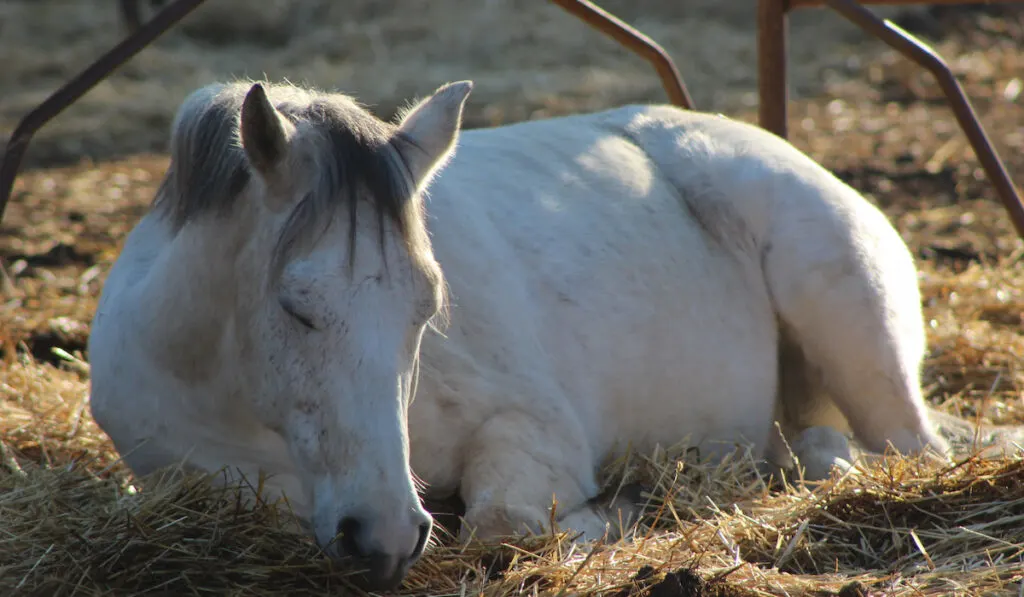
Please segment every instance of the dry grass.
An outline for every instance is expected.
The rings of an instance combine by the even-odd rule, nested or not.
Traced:
[[[84,343],[100,286],[123,238],[147,203],[167,158],[139,155],[114,162],[26,172],[19,180],[0,238],[0,254],[12,275],[13,290],[0,306],[0,595],[321,595],[344,590],[345,581],[280,511],[270,506],[242,509],[233,490],[215,489],[198,479],[150,479],[141,492],[88,414]],[[895,458],[815,488],[769,492],[743,457],[713,469],[694,462],[679,448],[611,466],[608,480],[639,480],[650,488],[651,508],[637,543],[601,547],[589,554],[572,551],[565,541],[527,541],[498,548],[458,547],[443,541],[413,570],[401,593],[413,595],[513,594],[812,595],[1019,595],[1024,591],[1024,464],[1019,456],[967,460],[949,470]],[[266,3],[243,19],[221,20],[218,9],[196,17],[188,31],[173,35],[61,118],[35,151],[38,162],[162,147],[166,123],[182,93],[205,80],[254,68],[330,86],[341,80],[378,105],[381,113],[445,79],[476,78],[473,124],[598,108],[628,100],[660,101],[662,92],[647,70],[611,45],[565,35],[575,24],[554,9],[521,2],[484,2],[462,28],[444,17],[453,4],[444,0],[395,17],[378,3],[345,3],[368,29],[315,28],[299,39],[256,47],[279,11],[289,12],[295,2]],[[823,66],[853,62],[813,41],[835,35],[834,27],[804,33],[794,24],[798,84],[816,97],[791,106],[792,139],[886,210],[918,256],[930,352],[923,375],[932,406],[989,424],[1024,424],[1024,244],[1017,238],[930,78],[876,47],[855,67],[816,81]],[[1020,11],[952,11],[922,24],[952,62],[1016,181],[1024,174],[1024,110],[1020,109],[1024,51],[1024,17]],[[752,88],[753,40],[741,10],[716,2],[695,0],[682,4],[609,2],[668,45],[704,105],[750,121],[743,96]],[[11,118],[114,37],[89,37],[113,20],[113,2],[40,1],[0,4],[0,48],[15,66],[0,73],[0,118]],[[495,25],[505,17],[540,27],[527,40]],[[376,28],[395,41],[386,60],[365,39]],[[218,62],[211,63],[210,40],[224,33],[238,45],[217,47]],[[540,48],[537,40],[560,42],[555,55]],[[267,66],[241,63],[246,54],[267,60]],[[38,26],[11,28],[31,15]]]
[[[682,447],[618,463],[609,468],[609,481],[641,482],[649,489],[650,505],[636,542],[598,547],[590,553],[575,551],[564,538],[523,540],[502,547],[458,546],[443,540],[414,569],[401,592],[410,595],[609,594],[632,589],[639,570],[644,586],[668,580],[696,593],[663,585],[668,595],[771,595],[828,594],[855,580],[890,595],[1015,594],[1023,580],[1024,460],[1015,457],[996,460],[971,459],[944,469],[893,457],[857,476],[837,477],[817,487],[770,491],[743,454],[714,468],[696,461]],[[11,372],[48,380],[47,389],[30,402],[34,413],[5,402],[3,422],[20,422],[19,429],[4,428],[4,462],[0,470],[0,595],[194,594],[199,595],[314,595],[351,587],[295,526],[282,505],[243,506],[236,487],[216,488],[201,477],[147,479],[143,491],[136,491],[94,424],[81,416],[82,402],[60,396],[61,380],[74,381],[77,374],[42,370],[39,365],[19,364]]]

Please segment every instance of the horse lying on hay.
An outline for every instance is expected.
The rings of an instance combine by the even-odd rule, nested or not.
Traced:
[[[947,452],[923,401],[919,377],[926,342],[915,265],[906,246],[884,215],[853,190],[785,141],[750,124],[665,106],[638,106],[459,133],[470,81],[447,84],[388,124],[344,96],[280,85],[242,82],[207,86],[186,99],[172,123],[170,167],[150,211],[132,231],[105,284],[89,340],[92,413],[137,475],[181,462],[202,470],[271,475],[267,490],[287,496],[327,554],[360,570],[363,586],[383,589],[398,584],[425,547],[433,522],[420,503],[418,476],[430,495],[459,494],[466,504],[464,531],[485,540],[526,530],[542,532],[555,496],[561,528],[581,532],[581,541],[605,535],[611,513],[595,506],[598,466],[628,446],[642,451],[688,439],[716,458],[742,444],[773,467],[792,468],[794,453],[815,479],[849,458],[844,430],[870,451]]]

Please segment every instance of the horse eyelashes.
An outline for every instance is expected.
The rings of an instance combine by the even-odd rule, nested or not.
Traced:
[[[297,311],[294,305],[290,301],[281,299],[280,304],[285,312],[305,327],[311,330],[316,330],[315,326],[310,318]]]

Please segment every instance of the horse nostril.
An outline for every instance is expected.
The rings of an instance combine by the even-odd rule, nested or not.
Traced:
[[[420,557],[424,550],[430,534],[432,524],[428,522],[419,525],[419,538],[410,559],[414,560]]]
[[[338,523],[336,541],[340,548],[341,553],[346,556],[361,557],[366,555],[363,551],[360,545],[359,537],[362,527],[362,523],[357,519],[353,517],[345,517]]]

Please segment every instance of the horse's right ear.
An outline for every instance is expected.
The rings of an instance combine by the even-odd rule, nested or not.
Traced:
[[[433,175],[443,167],[453,154],[461,126],[462,115],[465,102],[473,88],[473,83],[467,80],[447,84],[441,87],[432,95],[408,109],[401,115],[398,130],[404,142],[399,144],[399,152],[403,157],[417,186],[422,187],[428,184]]]
[[[294,130],[293,125],[284,118],[271,103],[262,84],[255,82],[247,93],[242,105],[240,120],[240,135],[243,148],[250,163],[265,178],[272,178],[286,152],[289,139]]]

